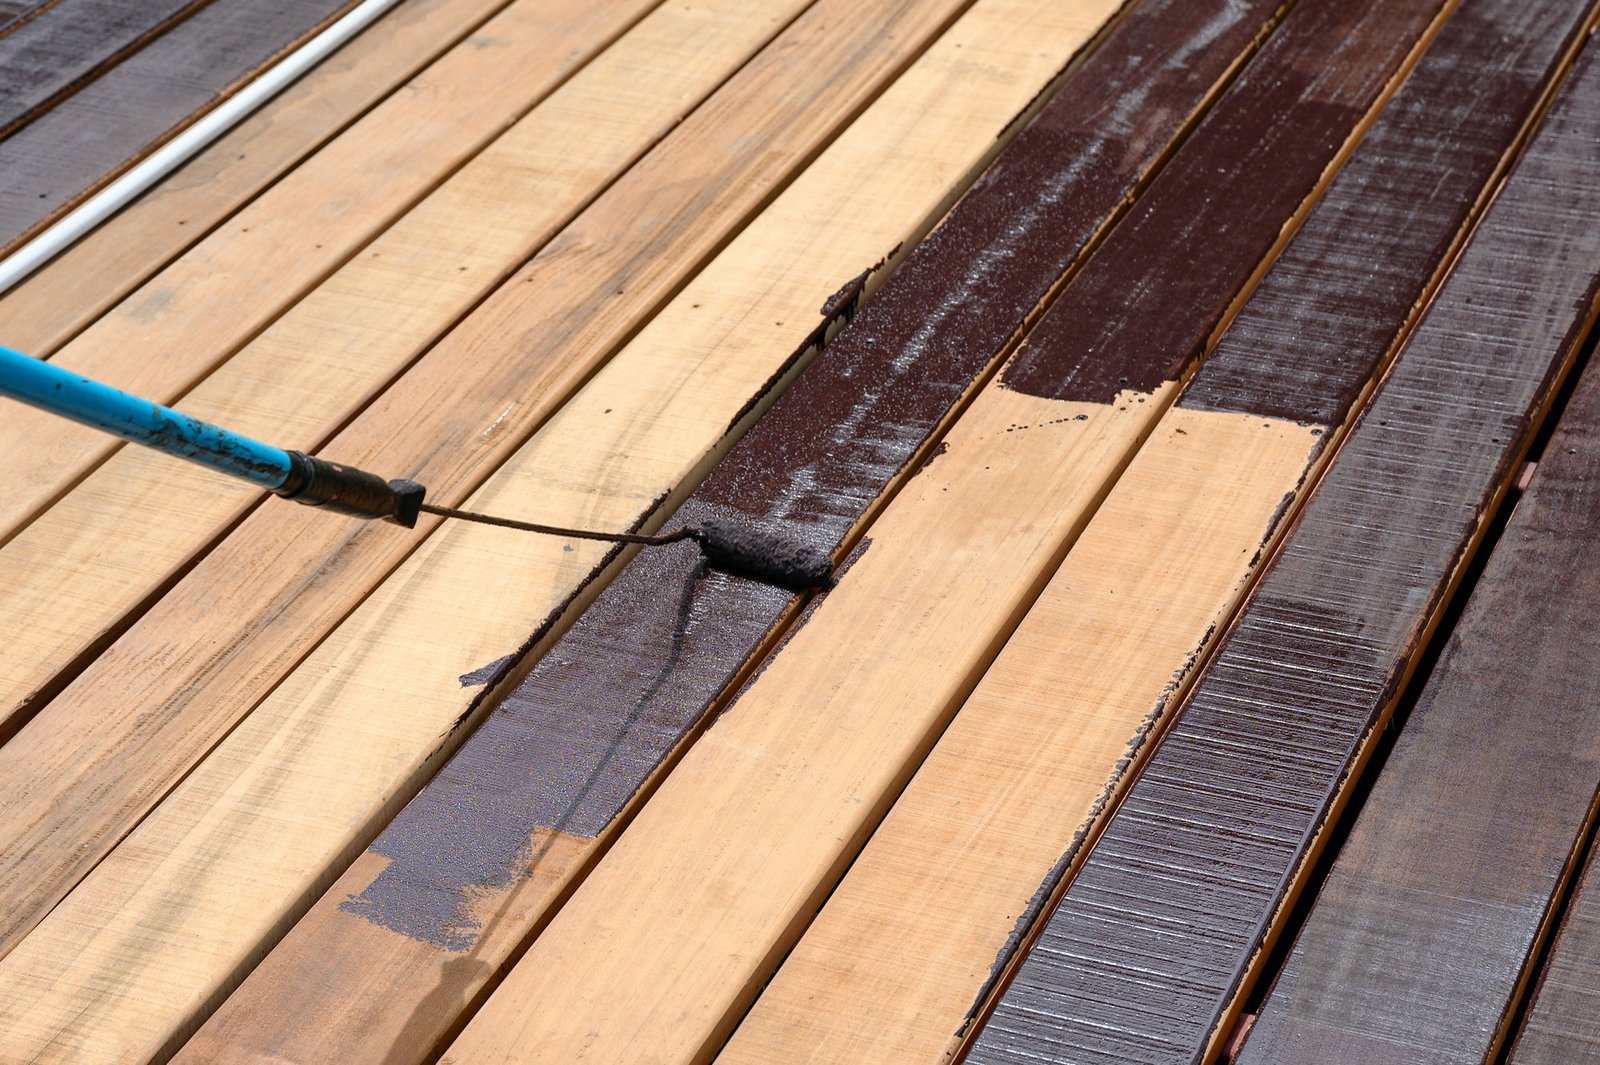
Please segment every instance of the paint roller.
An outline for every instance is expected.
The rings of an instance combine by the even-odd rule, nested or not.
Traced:
[[[732,574],[797,592],[832,586],[832,557],[825,552],[754,525],[723,520],[710,520],[657,535],[606,532],[562,527],[475,513],[425,502],[426,487],[408,479],[386,480],[374,474],[302,452],[273,447],[12,350],[0,346],[0,395],[263,487],[281,497],[343,515],[389,521],[411,529],[423,513],[555,536],[654,546],[693,540],[711,566]]]

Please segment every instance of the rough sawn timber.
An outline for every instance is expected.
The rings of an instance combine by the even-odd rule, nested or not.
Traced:
[[[342,1060],[383,1061],[397,1046],[434,1047],[607,841],[641,787],[788,610],[792,599],[713,575],[697,583],[695,552],[653,552],[637,558],[403,815],[400,826],[467,820],[489,800],[488,820],[473,826],[472,870],[464,870],[451,840],[398,826],[357,861],[179,1056],[184,1063],[337,1054]],[[1165,0],[1136,8],[930,240],[792,388],[782,403],[811,415],[780,430],[769,418],[736,445],[718,474],[725,484],[756,476],[826,427],[839,457],[830,462],[804,448],[786,475],[817,477],[826,507],[795,501],[837,541],[862,516],[985,365],[980,352],[997,352],[1134,188],[1272,14],[1272,4],[1222,14]],[[681,366],[701,344],[715,351],[779,346],[771,317],[815,304],[817,285],[800,285],[788,308],[761,294],[784,288],[759,278],[748,296],[736,291],[753,258],[741,245],[759,228],[771,257],[807,231],[805,260],[823,260],[835,278],[855,264],[831,259],[839,240],[906,195],[834,200],[859,180],[855,160],[900,138],[873,119],[891,98],[905,115],[927,112],[913,102],[926,91],[945,102],[951,75],[996,48],[978,43],[991,35],[1011,42],[1022,25],[1037,43],[1048,21],[1028,5],[980,3],[902,80],[583,391],[482,493],[496,510],[546,496],[572,443],[562,423],[601,424],[610,407],[623,423],[644,418],[642,398],[688,391],[702,400],[735,369],[708,362],[682,383],[628,368],[636,347]],[[437,575],[428,597],[444,604],[463,599],[453,585],[488,563],[559,592],[598,554],[577,543],[567,556],[491,530],[446,529],[422,573]],[[563,774],[543,787],[564,803],[588,799],[585,820],[605,823],[587,835],[539,828],[538,808],[470,788],[469,780],[502,779],[512,788],[530,759]],[[629,717],[652,724],[632,740],[625,760],[595,759],[582,729],[562,737],[546,732],[567,706],[582,706],[602,731]],[[594,500],[593,520],[620,524],[648,503],[653,491],[644,483],[614,499]],[[401,646],[439,638],[437,621],[421,615],[390,618],[381,628]],[[1127,113],[1113,109],[1123,92],[1142,84],[1162,105]],[[961,292],[960,311],[931,323],[905,306],[934,307]],[[922,121],[902,125],[905,144],[948,143]],[[623,471],[607,469],[601,477],[572,475],[573,486],[601,481],[612,495]],[[443,722],[464,704],[442,684],[436,712]],[[674,655],[700,664],[658,684]],[[866,378],[886,386],[841,405]],[[718,625],[682,630],[684,617],[714,617]],[[278,1021],[287,1011],[311,1023],[289,1032]],[[1190,51],[1189,41],[1207,35],[1216,51]],[[408,913],[406,898],[441,900]],[[923,170],[929,163],[907,158],[894,169]],[[805,189],[817,169],[831,176],[812,190]],[[547,762],[552,743],[574,752]],[[550,844],[518,858],[532,838]],[[1026,99],[1028,78],[1009,89]],[[897,99],[925,76],[930,85]],[[577,560],[565,574],[551,562]],[[565,687],[556,704],[542,693]]]
[[[771,61],[748,64],[331,442],[325,452],[340,460],[421,481],[437,503],[458,504],[524,442],[654,312],[965,8],[956,0],[882,0],[871,7],[847,0],[822,0],[792,25]],[[0,891],[10,904],[0,942],[8,951],[149,809],[439,524],[430,518],[413,533],[383,524],[338,520],[310,509],[279,503],[255,511],[0,751]]]
[[[1600,881],[1593,872],[1597,864],[1593,845],[1583,874],[1565,912],[1561,926],[1539,978],[1533,1001],[1515,1041],[1509,1065],[1563,1065],[1600,1058]],[[1596,445],[1592,438],[1584,443],[1585,451],[1591,456]]]
[[[443,1061],[567,1061],[586,1053],[609,1061],[696,1062],[713,1054],[834,885],[1167,405],[1239,297],[1277,250],[1436,26],[1444,5],[1375,6],[1300,3],[1039,322],[1015,356],[944,436],[945,449],[904,486],[867,530],[868,539],[842,578],[683,757],[448,1050]],[[741,478],[738,491],[774,490],[779,515],[793,499],[829,506],[802,466],[799,477]],[[1209,274],[1147,270],[1166,253],[1182,261],[1204,239]],[[787,425],[802,438],[806,425],[781,399],[758,428]],[[703,485],[704,500],[740,509],[730,486],[716,474]],[[562,827],[580,833],[595,822],[586,794]],[[1333,73],[1327,80],[1298,76],[1313,55]],[[1103,315],[1113,288],[1123,292],[1123,315]],[[1125,283],[1136,270],[1149,278],[1141,287]]]
[[[718,1058],[720,1065],[800,1061],[933,1062],[947,1050],[1059,882],[1070,876],[1228,619],[1336,442],[1339,430],[1414,318],[1512,153],[1588,19],[1570,4],[1464,0],[1179,399],[1132,461],[1046,588]]]
[[[1600,284],[1600,234],[1586,223],[1600,208],[1600,62],[1591,46],[1580,57],[1545,120],[1301,515],[1293,532],[1067,890],[980,1033],[967,1060],[986,1064],[1064,1055],[1083,1062],[1192,1062],[1211,1060],[1323,838],[1454,586],[1594,315]]]

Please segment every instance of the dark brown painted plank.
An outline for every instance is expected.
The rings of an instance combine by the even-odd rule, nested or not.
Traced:
[[[1600,373],[1590,373],[1548,445],[1529,494],[1520,501],[1329,875],[1238,1060],[1249,1065],[1330,1061],[1476,1063],[1491,1059],[1516,1006],[1526,970],[1544,935],[1546,919],[1577,857],[1600,778],[1600,660],[1592,653],[1600,638],[1600,568],[1591,564],[1600,540]]]
[[[1298,526],[1054,912],[972,1048],[971,1061],[1068,1060],[1084,1062],[1188,1062],[1205,1060],[1252,973],[1376,727],[1381,726],[1440,607],[1591,320],[1600,282],[1600,233],[1587,223],[1600,208],[1600,65],[1592,49],[1581,58],[1551,113],[1302,515]]]
[[[63,0],[0,38],[0,137],[7,134],[202,7],[210,0],[148,0],[132,4],[121,0]]]
[[[495,908],[532,882],[534,895],[571,874],[579,841],[605,833],[642,786],[793,607],[789,594],[701,570],[698,550],[656,549],[639,555],[369,850],[249,978],[185,1051],[188,1060],[232,1060],[245,1048],[282,1048],[273,1031],[286,1011],[346,1042],[400,1043],[399,1030],[421,1046],[439,1037],[527,932],[534,915],[512,903],[509,917],[479,928],[468,912]],[[762,521],[793,521],[821,548],[835,550],[1014,335],[1151,167],[1275,13],[1275,0],[1239,6],[1153,0],[1136,8],[869,305],[738,444],[677,517],[740,512]],[[469,679],[492,684],[512,668],[508,660]],[[443,847],[439,825],[474,826]],[[1130,110],[1121,103],[1137,90],[1149,105]],[[384,991],[366,994],[376,973]]]
[[[0,255],[9,251],[224,98],[238,86],[352,5],[354,0],[215,0],[0,142]]]
[[[1511,1065],[1567,1065],[1600,1061],[1600,877],[1594,870],[1600,863],[1600,851],[1591,850],[1582,878],[1562,920],[1560,930],[1539,979],[1537,990],[1509,1060]],[[1582,450],[1594,479],[1594,456],[1600,445],[1595,428],[1596,422],[1591,420]],[[1567,559],[1568,565],[1593,571],[1593,530],[1600,525],[1591,515],[1589,551],[1577,560]],[[1595,490],[1591,484],[1586,490],[1592,495]]]

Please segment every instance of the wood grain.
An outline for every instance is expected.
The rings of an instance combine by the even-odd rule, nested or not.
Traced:
[[[283,1055],[376,1060],[394,1046],[429,1047],[439,1040],[593,855],[611,828],[575,837],[572,817],[557,832],[534,825],[547,799],[496,801],[493,815],[471,828],[471,855],[422,829],[442,815],[464,823],[481,804],[459,790],[470,781],[503,780],[514,789],[527,764],[514,750],[564,769],[540,791],[564,803],[587,793],[583,823],[605,825],[704,710],[786,609],[789,599],[715,577],[694,584],[695,551],[651,551],[634,560],[401,819],[329,892],[186,1049],[180,1060],[267,1060]],[[1164,3],[1137,10],[1088,61],[1037,122],[779,402],[810,413],[801,435],[808,440],[824,426],[836,445],[825,462],[799,452],[813,485],[839,484],[813,516],[841,536],[903,466],[982,363],[975,354],[997,349],[1054,281],[1045,258],[1028,249],[1050,247],[1066,261],[1098,228],[1094,209],[1111,210],[1139,177],[1137,143],[1152,162],[1166,140],[1153,134],[1182,122],[1180,84],[1196,106],[1259,25],[1247,19],[1217,24],[1218,51],[1186,59],[1181,36],[1163,49],[1168,61],[1137,66],[1126,61],[1180,23]],[[664,395],[708,396],[757,350],[777,347],[782,330],[768,324],[815,304],[821,279],[849,268],[837,243],[909,194],[859,196],[859,173],[924,175],[955,139],[926,124],[959,101],[963,113],[978,96],[951,89],[971,82],[979,56],[1021,101],[1044,69],[1034,48],[1059,31],[1067,52],[1108,9],[1088,7],[1054,31],[1042,7],[989,1],[975,7],[766,213],[700,276],[491,483],[496,506],[515,506],[525,493],[582,492],[591,520],[623,523],[658,491],[643,483],[623,494],[621,469],[583,475],[567,457],[578,442],[564,427],[603,424],[608,410],[620,423],[588,446],[622,455],[633,420],[665,426],[659,414],[645,414]],[[542,725],[562,705],[580,706],[594,729],[633,704],[651,727],[636,733],[602,779],[577,736],[573,756],[543,760]],[[495,550],[443,546],[423,573],[445,574],[433,596],[459,600],[470,568],[515,557],[521,590],[545,567],[528,541],[501,536]],[[742,438],[718,469],[725,492],[793,454],[795,430],[768,417]],[[810,232],[802,262],[832,263],[783,305],[769,295],[785,289],[744,245],[752,235],[790,272],[788,248],[800,232]],[[1122,78],[1165,86],[1160,105],[1111,124],[1101,106],[1123,88]],[[1030,146],[1054,146],[1073,130],[1126,170],[1078,169],[1068,153],[1036,154]],[[950,288],[969,293],[968,307],[924,330],[924,316],[905,313],[907,297],[922,306]],[[842,407],[850,380],[899,373],[899,387]],[[438,634],[394,619],[381,627],[402,645]],[[683,614],[721,618],[704,640],[680,629]],[[1006,261],[1011,282],[1030,276],[1033,295],[983,280]],[[684,376],[661,379],[667,365],[686,374],[700,347],[727,353]],[[1037,180],[1047,158],[1072,177],[1051,188]],[[593,669],[601,646],[637,668]],[[590,564],[582,544],[565,556],[551,544],[542,558]],[[686,667],[664,686],[651,680],[673,656]],[[313,1019],[306,1029],[286,1033],[277,1021],[286,1012]],[[408,911],[404,899],[413,892],[433,893],[441,903]],[[629,370],[632,356],[653,351],[662,369]],[[463,712],[459,695],[439,700],[438,721]],[[980,238],[989,241],[988,268],[969,274]],[[466,545],[484,530],[449,530],[443,544]],[[461,659],[486,658],[500,648],[460,644]],[[897,158],[913,143],[936,153],[925,160]],[[871,153],[889,151],[897,162],[863,166]],[[549,583],[554,594],[571,584],[571,567]],[[714,409],[703,418],[707,440],[719,430]],[[1205,25],[1210,15],[1190,4],[1183,13]],[[1066,209],[1036,210],[1040,197]]]
[[[1208,1060],[1321,839],[1373,733],[1379,727],[1590,322],[1600,284],[1600,239],[1578,221],[1600,208],[1600,182],[1594,179],[1600,72],[1592,49],[1580,56],[1556,103],[1299,519],[1299,523],[1062,899],[971,1049],[974,1063],[1057,1055],[1081,1061],[1156,1062]]]
[[[1185,374],[1215,326],[1317,189],[1323,174],[1359,133],[1369,106],[1382,99],[1417,36],[1426,36],[1440,8],[1418,4],[1400,29],[1390,9],[1380,46],[1371,12],[1300,4],[1038,324],[1014,358],[945,435],[944,449],[887,505],[840,583],[762,665],[737,699],[695,743],[464,1030],[443,1061],[568,1061],[584,1053],[614,1061],[697,1061],[714,1053],[850,862],[1174,395],[1178,386],[1160,373]],[[1194,230],[1208,233],[1212,279],[1200,285],[1169,271],[1139,295],[1170,310],[1150,349],[1124,341],[1151,332],[1118,316],[1086,328],[1082,313],[1137,262],[1150,262],[1174,247],[1173,230],[1152,222],[1182,205]],[[1291,72],[1299,57],[1350,48],[1335,107],[1320,92],[1311,108]],[[591,832],[595,813],[585,793],[553,828],[575,833]],[[815,492],[812,481],[778,479],[778,501]],[[1249,187],[1255,198],[1218,195],[1231,180]],[[1171,297],[1193,285],[1204,294],[1187,305]],[[782,400],[761,424],[785,425]],[[715,502],[720,475],[701,486]]]
[[[717,1059],[724,1063],[842,1060],[936,1061],[982,999],[980,988],[1004,967],[1037,910],[1078,863],[1240,600],[1245,587],[1326,460],[1337,431],[1409,325],[1514,147],[1586,19],[1560,0],[1540,7],[1472,4],[1458,9],[1196,375],[1131,463],[1040,597]],[[1484,41],[1497,40],[1497,61],[1485,62]]]
[[[657,1],[629,0],[619,5],[596,5],[575,0],[520,0],[416,79],[407,92],[393,96],[104,316],[52,358],[53,363],[158,402],[173,403],[358,251],[597,54]],[[0,425],[0,543],[7,539],[120,446],[115,438],[31,408],[11,407]],[[496,94],[481,91],[485,79],[498,85]]]
[[[277,180],[472,31],[505,4],[505,0],[416,0],[398,5],[212,145],[0,298],[0,336],[13,348],[44,359]]]
[[[1509,1060],[1512,1065],[1550,1065],[1595,1060],[1600,1051],[1600,914],[1597,910],[1600,882],[1595,881],[1593,849],[1580,881],[1567,909],[1550,955],[1542,971],[1532,1006],[1519,1032]],[[1585,440],[1583,454],[1592,461],[1594,440]],[[1582,490],[1592,494],[1591,484]]]
[[[1333,866],[1238,1060],[1253,1065],[1331,1060],[1470,1062],[1493,1061],[1587,828],[1600,779],[1600,725],[1592,711],[1600,680],[1590,649],[1600,632],[1600,573],[1576,560],[1592,557],[1600,512],[1600,375],[1590,375],[1575,395],[1543,456],[1530,493],[1521,498]]]
[[[887,0],[874,8],[831,0],[810,9],[791,27],[784,43],[746,66],[338,436],[326,453],[362,467],[409,475],[429,486],[431,499],[456,505],[491,473],[707,259],[962,11],[955,0]],[[307,653],[438,524],[428,520],[414,534],[383,525],[349,523],[303,508],[279,504],[257,510],[0,752],[0,824],[5,825],[0,891],[11,903],[3,942],[9,948]],[[92,726],[72,724],[83,713]]]
[[[248,0],[213,0],[0,143],[0,254],[6,254],[229,95],[258,72],[352,6],[351,0],[280,0],[271,4]],[[141,4],[115,6],[137,9]]]
[[[657,9],[567,82],[183,398],[183,412],[248,435],[315,449],[490,293],[807,6],[804,0],[750,7],[677,2]],[[0,606],[26,634],[0,652],[0,737],[16,728],[126,626],[138,612],[260,499],[260,491],[138,447],[118,451],[0,550]]]
[[[178,24],[210,0],[158,0],[136,4],[121,3],[116,0],[61,0],[0,37],[0,139],[161,34]],[[221,77],[230,82],[239,72],[224,70]]]

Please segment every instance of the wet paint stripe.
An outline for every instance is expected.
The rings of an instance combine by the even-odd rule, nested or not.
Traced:
[[[1539,979],[1532,1005],[1518,1035],[1509,1060],[1510,1065],[1569,1065],[1573,1062],[1595,1060],[1600,1054],[1600,878],[1594,871],[1600,860],[1592,846],[1583,875],[1561,923],[1561,927]],[[1577,563],[1592,569],[1593,551]],[[1586,454],[1597,445],[1592,432],[1585,444]]]
[[[1328,420],[1342,425],[1357,395],[1399,343],[1445,260],[1535,118],[1535,107],[1575,48],[1587,15],[1565,0],[1527,7],[1473,2],[1458,10],[1351,158],[1117,486],[1041,598],[718,1060],[765,1061],[918,1053],[935,1057],[974,995],[952,1002],[948,988],[991,962],[997,977],[1057,887],[1082,858],[1090,835],[1132,776],[1136,752],[1156,734],[1225,615],[1206,612],[1191,579],[1175,599],[1130,578],[1109,591],[1096,574],[1190,573],[1213,559],[1223,587],[1247,574],[1273,542],[1309,477],[1323,465]],[[1207,508],[1252,466],[1251,498],[1270,496],[1254,518],[1231,501],[1226,516],[1243,530],[1232,540],[1211,522],[1204,550],[1162,548],[1155,499]],[[1151,633],[1188,639],[1169,661],[1151,656],[1149,686],[1097,685],[1094,664],[1149,653]],[[1305,428],[1273,445],[1293,455],[1275,489],[1259,483],[1262,418],[1276,416]],[[1022,906],[1037,879],[1002,883],[997,867],[1032,851],[1042,866],[1065,850],[1033,900]],[[1059,809],[1084,810],[1089,820],[1010,833],[1030,806],[1038,816],[1059,818]],[[880,967],[865,959],[914,942],[928,965]],[[1138,624],[1110,623],[1148,600],[1164,605]],[[1098,769],[1085,755],[1102,733],[1109,745]],[[1277,384],[1265,393],[1244,369],[1256,365]],[[972,955],[985,927],[996,933],[986,958]],[[1006,908],[1021,905],[1021,916],[1003,945]],[[1181,496],[1160,483],[1163,476],[1188,485]],[[942,915],[938,931],[920,920],[929,912]],[[918,875],[926,867],[951,871],[938,879]],[[1049,727],[1036,720],[1043,705],[1052,706]],[[1055,755],[1044,745],[1052,735],[1063,745]],[[1044,836],[1060,839],[1050,856]],[[1087,785],[1106,773],[1104,789]]]
[[[696,524],[711,517],[755,522],[834,553],[887,487],[916,457],[955,405],[1006,347],[1123,197],[1134,189],[1173,134],[1274,12],[1264,3],[1248,18],[1233,7],[1219,33],[1210,11],[1185,4],[1153,4],[1137,9],[870,302],[744,437],[668,523]],[[784,619],[795,600],[778,589],[703,572],[697,547],[689,544],[641,553],[370,848],[391,862],[345,911],[451,951],[468,949],[478,933],[467,913],[472,891],[509,885],[529,840],[541,830],[592,838],[608,825]],[[1114,105],[1140,85],[1157,101],[1131,128]],[[465,823],[480,837],[466,856],[439,843]],[[1215,32],[1218,43],[1192,56],[1189,42]],[[1154,52],[1167,58],[1160,64],[1133,61]]]
[[[985,1063],[1052,1058],[1088,1062],[1187,1062],[1204,1060],[1255,969],[1376,727],[1381,727],[1426,636],[1593,317],[1600,281],[1600,233],[1588,224],[1600,207],[1600,67],[1592,48],[1583,54],[1540,130],[1302,515],[1300,523],[1048,922],[978,1038],[968,1060]]]
[[[1244,1046],[1240,1065],[1293,1065],[1325,1061],[1479,1063],[1493,1059],[1523,991],[1526,974],[1585,837],[1600,779],[1600,718],[1593,705],[1600,683],[1600,568],[1592,563],[1600,543],[1600,372],[1587,374],[1544,451],[1532,489],[1519,502],[1340,853]]]
[[[0,255],[12,249],[166,138],[167,134],[215,105],[266,65],[352,6],[352,0],[214,0],[3,140],[0,147]]]

